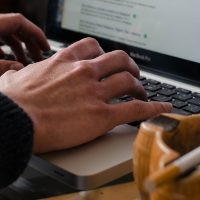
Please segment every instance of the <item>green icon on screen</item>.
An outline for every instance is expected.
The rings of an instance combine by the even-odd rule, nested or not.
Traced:
[[[144,37],[145,39],[149,37],[148,36],[147,34],[144,34]]]
[[[135,18],[137,18],[137,15],[135,14],[133,14],[133,18],[137,19]]]

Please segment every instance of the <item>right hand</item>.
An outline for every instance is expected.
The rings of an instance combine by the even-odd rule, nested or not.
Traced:
[[[167,103],[149,102],[142,101],[147,97],[145,91],[139,80],[139,69],[133,60],[124,51],[115,51],[105,54],[95,39],[88,38],[75,43],[67,48],[62,50],[50,58],[41,62],[30,65],[17,72],[13,70],[5,73],[0,79],[0,91],[4,93],[13,100],[27,112],[33,121],[35,133],[34,136],[34,145],[33,152],[40,153],[72,147],[89,141],[105,133],[113,128],[117,125],[146,119],[163,112],[170,112],[172,105]],[[130,94],[138,99],[126,103],[114,104],[109,103],[111,99],[125,94]]]

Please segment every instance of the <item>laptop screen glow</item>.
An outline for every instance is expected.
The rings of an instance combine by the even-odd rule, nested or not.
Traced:
[[[161,53],[200,63],[200,49],[199,51],[200,42],[198,43],[200,35],[200,26],[193,22],[200,18],[200,14],[199,10],[200,6],[200,1],[196,0],[175,0],[171,1],[161,0],[84,0],[63,0],[64,6],[62,7],[63,13],[61,16],[61,24],[62,28],[92,35],[129,45]],[[146,57],[147,60],[151,58]]]

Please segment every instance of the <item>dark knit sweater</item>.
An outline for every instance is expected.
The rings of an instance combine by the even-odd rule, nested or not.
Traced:
[[[10,99],[1,93],[0,94],[0,188],[5,187],[10,184],[17,179],[26,167],[29,160],[32,152],[33,134],[33,125],[31,120],[25,112],[16,104]]]

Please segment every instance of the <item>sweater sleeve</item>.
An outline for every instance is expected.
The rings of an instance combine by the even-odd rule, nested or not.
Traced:
[[[28,116],[19,106],[6,96],[0,93],[0,188],[6,187],[13,182],[19,177],[26,167],[29,160],[31,156],[32,151],[33,135],[33,125],[31,120]]]

